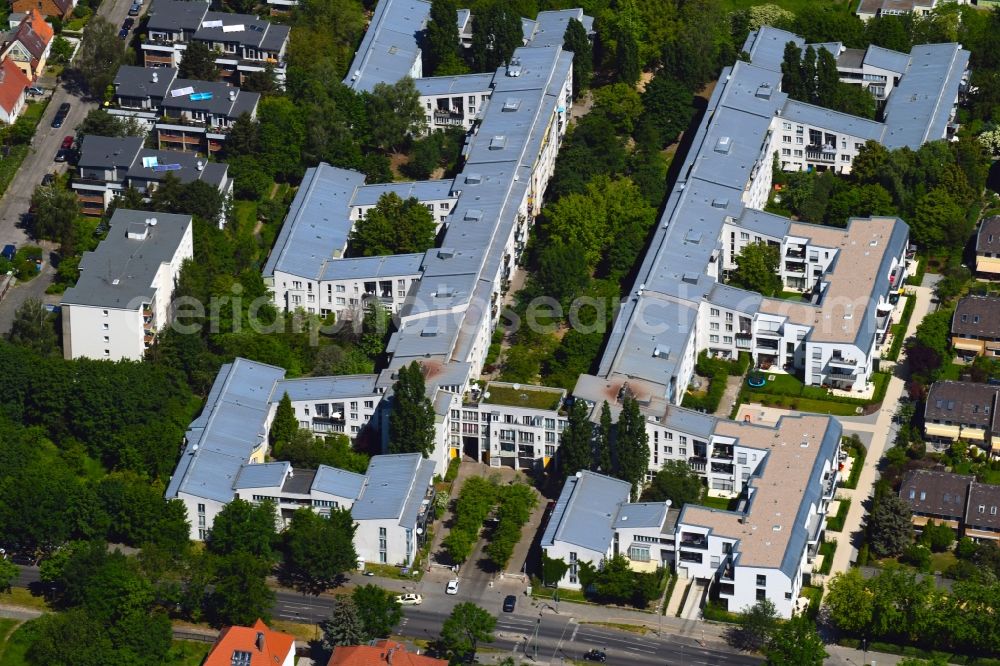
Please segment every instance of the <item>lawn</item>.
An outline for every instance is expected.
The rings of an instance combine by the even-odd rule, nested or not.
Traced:
[[[772,3],[794,13],[798,13],[808,7],[811,7],[817,4],[816,0],[772,0]],[[723,8],[728,11],[733,11],[746,9],[752,6],[762,4],[757,0],[724,0],[723,4]],[[852,2],[832,2],[828,0],[821,0],[820,4],[826,5],[848,14],[852,13],[853,8],[857,3],[852,0]]]
[[[554,410],[559,407],[563,394],[562,390],[525,386],[516,384],[510,385],[493,382],[488,385],[483,395],[483,402],[487,403],[550,410]]]
[[[844,525],[850,506],[851,500],[846,498],[839,500],[840,503],[836,515],[827,517],[827,530],[839,532],[843,530]]]
[[[945,572],[958,561],[954,553],[950,551],[938,553],[931,553],[930,564],[931,571],[938,572]]]
[[[819,554],[823,556],[823,561],[819,571],[820,574],[829,575],[832,569],[833,559],[838,545],[836,541],[825,541],[820,545]]]
[[[745,396],[745,402],[755,402],[767,406],[771,406],[821,414],[827,414],[837,416],[854,416],[858,414],[857,406],[844,403],[787,396],[777,396],[763,393],[747,392]]]
[[[0,194],[4,193],[13,179],[29,151],[29,146],[25,145],[16,145],[11,147],[7,156],[0,160]]]
[[[247,234],[252,233],[256,225],[257,219],[257,201],[235,200],[233,203],[233,220],[238,230],[244,230]]]
[[[209,651],[212,647],[212,643],[196,641],[174,640],[164,663],[173,666],[200,666],[204,660]]]
[[[799,292],[793,291],[782,291],[776,296],[781,299],[798,302],[808,302],[808,298],[803,294]]]
[[[718,497],[705,496],[696,503],[700,505],[715,509],[731,511],[736,511],[739,502],[739,498],[734,498],[730,499]]]
[[[30,638],[24,630],[25,625],[16,620],[2,619],[0,623],[0,631],[4,636],[4,640],[0,647],[0,666],[28,666],[26,655],[27,651],[30,646]]]

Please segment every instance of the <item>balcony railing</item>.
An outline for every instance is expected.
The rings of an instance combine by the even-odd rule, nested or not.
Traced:
[[[826,162],[836,162],[836,153],[817,150],[807,150],[805,152],[807,159]]]
[[[717,446],[713,448],[712,457],[713,458],[731,460],[733,459],[733,448],[731,447]]]
[[[805,249],[797,250],[790,247],[786,253],[786,257],[790,258],[805,259]]]
[[[856,367],[858,363],[856,359],[843,356],[835,353],[830,358],[830,364],[833,365]]]
[[[320,419],[313,419],[312,424],[312,429],[314,432],[331,433],[345,433],[345,425],[342,423],[338,423],[331,421]]]
[[[688,461],[689,467],[697,472],[705,472],[707,468],[707,458],[690,457]]]
[[[785,267],[786,272],[804,274],[806,271],[806,266],[804,263],[790,262],[786,262]]]

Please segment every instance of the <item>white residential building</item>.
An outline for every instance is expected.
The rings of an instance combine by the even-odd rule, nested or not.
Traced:
[[[108,235],[93,252],[85,253],[80,263],[80,277],[76,285],[66,291],[61,300],[64,356],[68,359],[81,358],[116,360],[142,360],[147,349],[161,329],[170,322],[172,312],[171,299],[183,262],[194,255],[191,216],[118,209],[110,219]]]

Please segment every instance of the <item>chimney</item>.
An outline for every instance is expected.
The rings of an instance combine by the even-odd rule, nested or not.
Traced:
[[[264,652],[264,645],[265,637],[263,632],[257,632],[256,637],[256,647],[259,652]]]

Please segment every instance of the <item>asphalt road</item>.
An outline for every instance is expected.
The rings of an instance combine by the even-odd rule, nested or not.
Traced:
[[[98,106],[97,102],[83,99],[78,91],[71,92],[61,85],[55,87],[53,78],[42,76],[37,84],[51,91],[49,103],[40,121],[29,152],[0,201],[0,245],[15,244],[18,248],[31,241],[23,226],[33,192],[46,173],[64,173],[68,167],[66,163],[56,163],[54,159],[64,138],[76,134],[76,128],[91,110]],[[45,289],[52,281],[54,273],[51,267],[51,251],[56,247],[50,244],[42,244],[46,251],[45,260],[46,267],[41,274],[27,283],[19,284],[0,302],[0,333],[7,333],[13,318],[13,312],[29,297],[44,298]],[[127,15],[132,0],[104,0],[96,13],[119,27]],[[60,105],[65,102],[71,103],[71,109],[61,128],[52,128],[51,123]]]

